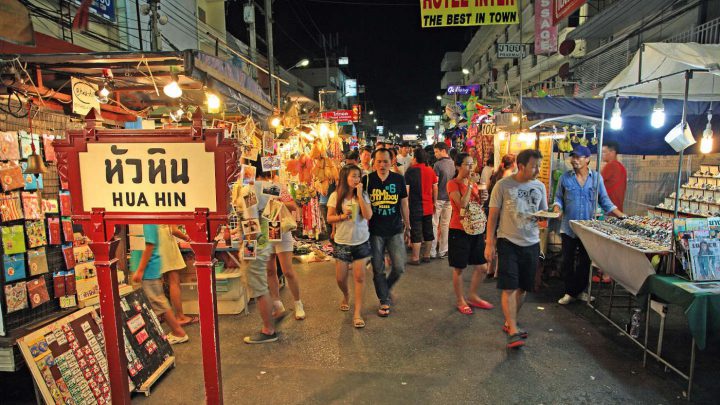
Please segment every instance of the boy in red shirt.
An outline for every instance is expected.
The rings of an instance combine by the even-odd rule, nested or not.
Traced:
[[[627,184],[627,172],[625,168],[617,159],[619,152],[619,144],[611,141],[604,144],[602,150],[602,159],[605,165],[601,172],[602,177],[609,197],[612,202],[619,210],[624,212],[623,206]]]

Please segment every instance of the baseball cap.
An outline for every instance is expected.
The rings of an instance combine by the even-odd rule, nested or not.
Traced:
[[[587,157],[591,156],[591,152],[589,148],[578,144],[573,146],[573,150],[570,154],[570,156],[577,155],[575,156],[582,157]]]

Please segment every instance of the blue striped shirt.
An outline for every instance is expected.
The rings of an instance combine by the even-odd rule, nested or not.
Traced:
[[[597,172],[590,170],[584,185],[580,185],[573,170],[570,170],[561,176],[558,182],[554,203],[560,207],[563,211],[561,227],[561,232],[571,237],[577,238],[570,226],[570,220],[588,220],[594,218],[593,208],[595,195],[595,187],[597,181],[599,185],[598,201],[601,208],[607,213],[612,211],[617,208],[610,199],[607,193],[602,176]]]

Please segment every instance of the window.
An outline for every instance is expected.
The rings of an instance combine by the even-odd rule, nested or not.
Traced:
[[[532,65],[530,66],[534,67],[537,66],[538,60],[538,59],[537,55],[533,54],[532,55]]]
[[[199,7],[198,8],[198,18],[201,22],[206,23],[206,12],[203,8]]]

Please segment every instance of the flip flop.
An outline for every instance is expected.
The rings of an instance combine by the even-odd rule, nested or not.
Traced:
[[[389,305],[381,305],[379,309],[378,310],[378,316],[382,317],[386,317],[390,315],[391,312],[390,307]]]
[[[518,326],[518,330],[517,334],[519,334],[523,339],[527,339],[528,335],[528,333],[526,330],[520,329]],[[503,331],[504,332],[509,335],[509,329],[507,325],[503,325],[502,329]]]
[[[458,305],[457,308],[459,312],[465,315],[471,315],[473,314],[473,310],[467,305],[463,305],[465,306]]]
[[[189,321],[180,324],[181,326],[185,326],[197,323],[199,323],[200,319],[198,316],[192,316]]]
[[[365,326],[365,321],[361,318],[354,318],[353,321],[353,326],[358,329],[366,327]]]
[[[467,300],[468,304],[473,307],[481,309],[489,310],[494,308],[494,305],[484,300],[480,300],[479,302],[475,302],[470,300]]]
[[[339,307],[341,311],[345,311],[343,312],[349,311],[350,307],[349,304],[345,303],[341,303]]]

